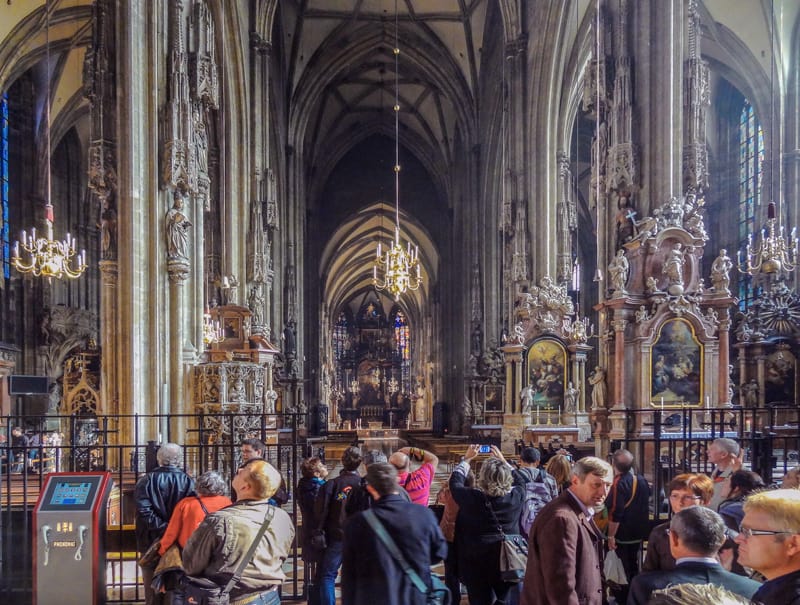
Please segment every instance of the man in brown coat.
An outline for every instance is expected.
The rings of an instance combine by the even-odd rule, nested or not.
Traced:
[[[529,541],[530,549],[522,591],[521,605],[599,605],[605,602],[602,571],[603,555],[603,536],[592,519],[594,507],[603,503],[609,491],[613,478],[612,466],[599,458],[587,457],[576,462],[573,467],[570,487],[541,510],[537,516],[531,529]]]

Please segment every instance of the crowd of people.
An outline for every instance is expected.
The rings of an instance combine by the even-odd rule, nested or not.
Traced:
[[[666,488],[672,519],[651,528],[651,512],[658,504],[645,477],[634,469],[634,456],[624,448],[611,454],[611,464],[594,456],[574,460],[567,452],[555,453],[544,466],[539,448],[522,447],[518,460],[509,463],[499,448],[470,445],[429,507],[439,458],[424,449],[407,446],[389,455],[352,446],[343,450],[339,475],[328,478],[328,468],[318,456],[304,460],[295,493],[300,514],[297,544],[303,557],[308,605],[335,605],[338,575],[342,605],[426,605],[434,592],[450,592],[450,603],[459,604],[464,588],[470,605],[749,603],[800,605],[800,493],[797,468],[788,471],[781,486],[768,489],[756,473],[742,469],[743,454],[735,440],[716,439],[707,450],[714,467],[712,474],[686,473],[674,477]],[[283,568],[295,538],[295,522],[281,507],[289,496],[282,475],[265,460],[263,443],[251,438],[241,445],[242,463],[231,484],[232,500],[227,497],[227,483],[213,470],[193,479],[180,469],[181,447],[170,443],[158,449],[158,467],[141,478],[135,488],[137,541],[140,552],[157,552],[157,556],[140,560],[147,604],[181,604],[198,577],[229,590],[233,605],[272,605],[280,602],[280,586],[286,578]],[[440,561],[444,563],[444,585],[430,571]],[[528,556],[509,558],[510,547]]]

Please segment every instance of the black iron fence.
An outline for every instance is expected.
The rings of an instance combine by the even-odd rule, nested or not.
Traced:
[[[668,515],[666,486],[673,477],[682,473],[711,473],[712,466],[707,457],[708,447],[714,439],[724,437],[736,440],[745,451],[744,468],[758,473],[768,485],[781,479],[788,468],[799,465],[800,435],[797,428],[800,414],[797,406],[784,406],[759,409],[727,408],[699,409],[695,408],[640,410],[628,410],[624,412],[626,438],[612,442],[611,451],[623,447],[633,452],[636,459],[636,467],[653,485],[655,520]]]
[[[260,438],[267,446],[265,458],[281,472],[291,496],[284,508],[297,524],[299,511],[292,493],[298,477],[299,462],[309,453],[305,430],[308,418],[303,414],[257,415],[238,412],[212,415],[129,415],[0,417],[0,580],[0,603],[30,603],[32,598],[32,513],[46,475],[54,471],[111,471],[114,483],[109,505],[105,568],[108,603],[133,603],[144,601],[134,535],[135,509],[133,490],[138,478],[157,465],[155,455],[160,443],[173,442],[183,446],[183,468],[195,478],[207,470],[215,470],[231,480],[240,463],[239,442],[243,436]],[[302,598],[303,586],[302,564],[295,545],[284,567],[288,578],[282,589],[282,598],[289,601]],[[13,427],[21,427],[24,439],[14,434]]]

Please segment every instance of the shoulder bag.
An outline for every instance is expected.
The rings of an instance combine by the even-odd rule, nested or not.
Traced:
[[[368,509],[362,513],[371,528],[398,564],[417,590],[426,596],[426,605],[451,605],[451,594],[447,587],[437,575],[431,573],[431,589],[427,587],[422,579],[410,565],[402,554],[396,544],[372,510]]]
[[[208,578],[185,575],[181,587],[184,593],[185,602],[194,605],[230,605],[230,591],[238,582],[245,568],[253,558],[256,549],[275,514],[274,507],[268,505],[268,510],[260,529],[244,558],[227,584],[223,588]]]
[[[485,504],[491,515],[497,527],[497,531],[502,537],[499,566],[501,578],[504,582],[517,583],[523,579],[527,563],[528,553],[528,546],[527,539],[520,534],[506,534],[503,529],[488,499],[489,498],[485,498]]]

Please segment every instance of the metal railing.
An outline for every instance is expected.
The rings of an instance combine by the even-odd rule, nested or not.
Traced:
[[[800,438],[798,431],[799,410],[797,406],[752,409],[734,408],[695,408],[640,410],[624,411],[626,437],[612,442],[611,452],[621,447],[631,451],[636,459],[636,468],[650,481],[654,500],[654,516],[657,521],[668,514],[666,487],[673,477],[682,473],[711,473],[713,468],[707,457],[708,447],[714,439],[723,437],[735,439],[745,451],[744,468],[758,473],[767,485],[780,480],[788,468],[799,464]]]
[[[136,481],[157,463],[154,457],[160,441],[147,439],[153,435],[161,435],[160,443],[173,442],[183,446],[183,469],[195,478],[207,470],[216,470],[230,481],[240,464],[239,444],[208,428],[207,416],[170,414],[166,415],[121,415],[0,417],[0,577],[0,603],[31,603],[33,510],[47,473],[55,471],[111,471],[114,482],[109,508],[108,528],[106,536],[108,554],[105,568],[108,603],[136,603],[144,600],[134,538],[135,506],[133,491]],[[308,421],[304,414],[260,415],[255,420],[252,414],[227,413],[214,416],[214,421],[227,427],[248,427],[246,435],[261,439],[267,446],[265,458],[280,471],[291,496],[297,481],[299,465],[306,453],[307,441],[301,428]],[[288,579],[282,587],[282,599],[289,601],[302,598],[303,589],[301,561],[295,544],[284,566]],[[14,425],[23,428],[28,438],[27,446],[14,445],[12,433]],[[296,500],[292,497],[284,507],[294,521],[298,520]]]

